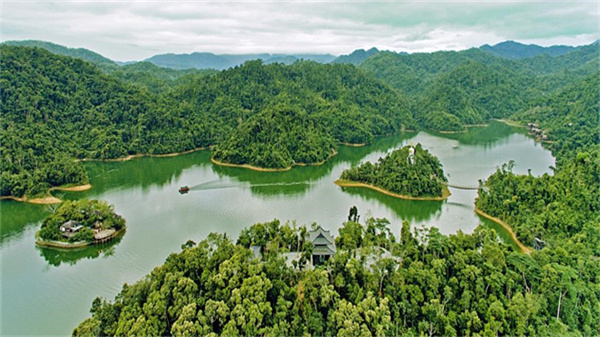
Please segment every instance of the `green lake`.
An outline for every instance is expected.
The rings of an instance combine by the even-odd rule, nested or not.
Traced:
[[[170,253],[178,252],[187,240],[201,241],[211,232],[222,232],[235,239],[242,229],[255,223],[269,221],[276,218],[283,222],[295,220],[299,225],[316,222],[335,233],[347,217],[349,208],[356,204],[362,221],[369,217],[385,217],[391,221],[392,231],[398,235],[402,221],[407,219],[414,226],[437,226],[442,233],[471,232],[480,224],[495,228],[507,243],[514,245],[501,227],[479,217],[474,212],[475,191],[451,189],[452,195],[445,201],[410,201],[393,198],[368,189],[342,188],[334,184],[344,169],[367,160],[373,161],[400,146],[419,143],[440,159],[451,185],[476,185],[509,160],[515,160],[514,172],[525,174],[529,168],[534,176],[552,172],[549,167],[556,164],[550,152],[528,137],[524,130],[493,122],[488,127],[474,128],[463,134],[407,133],[378,139],[371,145],[358,148],[340,146],[338,155],[322,166],[296,167],[286,172],[269,173],[217,166],[211,163],[209,150],[168,158],[141,158],[119,163],[86,162],[93,188],[85,192],[62,192],[53,194],[62,199],[95,198],[106,200],[127,220],[127,231],[123,237],[109,244],[70,251],[36,247],[34,237],[41,221],[49,212],[48,207],[1,200],[0,252],[1,260],[1,312],[0,335],[69,335],[77,324],[90,315],[88,311],[94,298],[98,296],[113,299],[124,283],[133,283],[162,263]],[[180,195],[177,188],[184,185],[192,187],[188,194]]]

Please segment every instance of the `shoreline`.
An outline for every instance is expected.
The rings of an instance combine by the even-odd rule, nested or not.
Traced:
[[[333,151],[325,160],[315,163],[295,163],[287,167],[283,168],[264,168],[255,166],[248,164],[237,164],[225,163],[217,160],[213,158],[210,158],[210,161],[214,164],[221,166],[230,167],[250,169],[250,170],[262,172],[282,172],[291,170],[295,166],[299,166],[303,167],[308,166],[319,166],[324,164],[330,159],[334,156],[338,154],[338,153],[334,148]]]
[[[334,149],[333,148],[333,152],[324,160],[316,163],[307,163],[309,164],[303,163],[296,163],[293,165],[291,166],[299,166],[303,167],[308,166],[319,166],[324,164],[330,159],[339,153]]]
[[[467,132],[466,128],[465,130],[457,131],[433,131],[438,133],[441,134],[454,134],[467,133]]]
[[[515,122],[509,120],[503,119],[494,119],[494,120],[510,126],[522,128],[527,128],[527,126],[519,124]]]
[[[71,243],[67,242],[57,241],[48,241],[41,239],[37,239],[35,243],[37,246],[41,247],[67,250],[86,247],[96,245],[107,243],[113,240],[121,235],[125,232],[126,228],[122,228],[121,230],[117,231],[110,236],[101,240],[97,240],[90,242],[83,241]],[[97,243],[96,241],[101,241]]]
[[[442,187],[442,197],[414,197],[395,193],[376,186],[364,183],[338,179],[334,183],[341,187],[359,187],[371,189],[384,194],[394,197],[407,200],[426,201],[442,201],[447,199],[451,194],[448,188],[445,186]]]
[[[212,163],[220,166],[229,167],[244,168],[256,171],[263,172],[281,172],[290,170],[293,166],[284,167],[286,168],[263,168],[246,164],[234,164],[221,162],[213,158],[209,159]]]
[[[351,143],[343,142],[339,142],[339,144],[351,147],[362,147],[366,145],[366,143]]]
[[[186,154],[208,149],[211,146],[207,146],[181,152],[177,152],[164,154],[139,154],[129,155],[125,157],[116,158],[108,159],[93,159],[91,158],[75,159],[75,161],[90,162],[122,162],[131,160],[136,158],[149,157],[161,158],[168,157],[173,157]]]
[[[40,198],[36,198],[30,199],[25,196],[21,197],[9,196],[4,196],[0,197],[0,200],[11,200],[19,202],[25,202],[33,204],[39,204],[44,205],[61,203],[62,200],[51,195],[50,192],[56,190],[60,191],[77,192],[83,191],[91,189],[92,185],[88,183],[88,184],[74,186],[68,187],[61,187],[59,186],[55,187],[51,187],[48,191],[49,195]]]
[[[48,190],[50,191],[56,190],[61,191],[76,192],[83,191],[91,189],[92,185],[88,183],[88,184],[81,185],[69,187],[53,187]]]
[[[490,124],[470,124],[468,125],[464,125],[464,130],[456,131],[436,130],[429,130],[431,131],[442,134],[454,134],[467,133],[469,128],[486,127],[490,126],[488,125]]]
[[[29,199],[25,197],[5,196],[1,196],[0,200],[11,200],[19,202],[24,202],[34,204],[41,204],[45,205],[50,204],[54,204],[62,202],[62,200],[52,196],[45,196],[47,197]]]
[[[513,240],[518,246],[522,253],[530,254],[533,250],[531,248],[524,245],[517,237],[511,226],[509,224],[498,218],[491,216],[475,206],[475,212],[479,215],[498,224],[508,231],[510,235]]]

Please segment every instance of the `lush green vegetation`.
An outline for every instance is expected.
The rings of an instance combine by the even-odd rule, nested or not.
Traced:
[[[532,246],[534,238],[542,239],[557,249],[563,249],[583,255],[600,256],[600,165],[598,125],[600,112],[598,100],[599,74],[595,73],[579,83],[543,100],[530,110],[523,111],[513,117],[523,122],[537,123],[546,131],[550,141],[549,145],[557,157],[557,167],[552,176],[547,174],[541,177],[513,175],[511,164],[504,166],[486,180],[487,191],[481,190],[476,204],[479,208],[492,215],[504,220],[514,227],[517,235],[524,242]]]
[[[1,177],[2,194],[15,196],[44,194],[51,186],[86,183],[88,178],[81,164],[73,162],[73,158],[110,159],[135,154],[161,154],[185,151],[216,144],[215,156],[220,160],[235,163],[250,163],[267,167],[285,167],[293,163],[319,162],[327,158],[336,142],[368,143],[376,136],[396,132],[405,127],[414,128],[415,124],[403,98],[390,88],[350,65],[323,65],[312,62],[298,62],[289,67],[279,64],[265,65],[257,60],[212,76],[204,74],[186,75],[180,71],[170,71],[143,64],[124,68],[108,76],[92,65],[77,59],[55,55],[36,48],[1,46],[2,117],[0,121],[2,142]],[[257,125],[267,124],[263,133],[253,134]],[[266,122],[271,118],[289,123],[284,126]],[[147,68],[150,77],[135,77]],[[248,142],[235,141],[238,137]]]
[[[149,62],[139,62],[126,65],[113,69],[109,72],[111,76],[123,82],[135,84],[142,86],[151,92],[157,94],[166,92],[172,88],[190,81],[193,76],[207,76],[216,74],[217,71],[208,69],[204,70],[189,69],[185,70],[177,70],[159,67]]]
[[[421,146],[421,144],[417,144],[414,148],[414,154],[411,159],[409,152],[412,146],[406,146],[396,150],[379,159],[375,164],[368,162],[343,171],[340,179],[369,184],[391,192],[407,196],[418,197],[441,197],[443,192],[443,185],[440,181],[447,181],[443,171],[442,166],[438,159]]]
[[[597,318],[600,313],[599,264],[549,250],[526,255],[515,252],[498,241],[493,231],[479,228],[472,234],[441,235],[436,228],[411,231],[408,222],[402,225],[400,241],[391,233],[386,219],[369,219],[365,224],[349,221],[344,224],[336,241],[337,254],[323,266],[302,271],[286,265],[282,253],[299,248],[309,254],[311,245],[303,240],[307,229],[273,222],[255,225],[242,233],[236,245],[223,235],[213,234],[196,246],[191,241],[182,246],[183,251],[169,256],[164,264],[133,285],[125,285],[112,303],[97,297],[91,308],[92,317],[85,320],[73,331],[74,335],[163,335],[185,336],[214,334],[221,335],[376,335],[380,336],[401,335],[495,336],[500,335],[594,335],[600,328]],[[249,245],[262,246],[262,259],[254,259]],[[567,260],[581,263],[576,267],[565,266]]]
[[[528,58],[544,54],[553,57],[563,55],[577,49],[577,47],[567,46],[559,46],[543,47],[531,44],[527,45],[513,41],[504,41],[493,46],[487,45],[481,46],[480,49],[497,56],[512,59]]]
[[[354,51],[350,54],[346,55],[341,55],[333,60],[332,63],[346,63],[356,65],[358,65],[371,56],[376,54],[380,51],[376,48],[372,48],[366,51],[363,49],[359,49]]]
[[[304,164],[317,163],[325,160],[332,155],[336,143],[318,119],[292,105],[283,103],[276,106],[264,109],[239,126],[227,140],[213,149],[213,157],[219,161],[235,164],[249,164],[257,167],[270,168],[285,168],[297,164]]]
[[[24,40],[22,41],[7,41],[3,43],[3,45],[29,47],[33,47],[45,49],[54,54],[76,58],[78,58],[100,66],[104,69],[108,69],[118,66],[115,62],[97,53],[87,49],[81,48],[70,48],[50,42],[35,40]]]
[[[507,118],[516,114],[516,119],[542,122],[552,105],[548,98],[557,93],[576,95],[578,89],[566,90],[590,80],[585,78],[597,63],[598,43],[555,57],[544,55],[518,60],[506,60],[476,49],[459,52],[440,52],[428,54],[399,54],[379,51],[360,64],[366,72],[349,65],[324,65],[311,62],[297,62],[289,66],[252,61],[220,73],[181,71],[159,68],[147,63],[101,69],[76,59],[54,55],[35,48],[2,46],[2,94],[0,183],[2,195],[22,196],[43,194],[52,186],[88,183],[88,178],[81,163],[73,162],[73,158],[110,159],[135,154],[166,154],[214,145],[214,158],[223,162],[273,168],[283,168],[298,163],[320,162],[330,155],[337,142],[370,143],[374,137],[420,126],[434,130],[462,131],[466,125],[483,123],[492,118]],[[574,133],[563,127],[560,131],[572,137],[594,137],[594,121],[579,113],[579,126],[587,123],[588,132]],[[395,90],[372,78],[369,73],[384,80],[407,95],[407,100]],[[575,148],[583,141],[575,138],[569,146]],[[549,137],[558,130],[553,125]]]
[[[37,233],[42,240],[53,241],[76,242],[87,241],[85,242],[94,242],[94,230],[108,230],[112,229],[119,231],[125,227],[125,219],[114,212],[114,207],[106,202],[97,200],[80,200],[76,201],[64,201],[46,218],[42,221],[41,230]],[[83,227],[69,237],[65,237],[61,231],[60,227],[69,221],[71,221]]]
[[[388,52],[380,52],[362,62],[360,66],[407,95],[411,104],[411,111],[419,124],[424,128],[441,131],[461,131],[466,125],[483,123],[492,118],[505,118],[511,116],[519,110],[531,108],[539,98],[560,91],[565,87],[577,83],[591,72],[596,71],[598,66],[598,43],[578,48],[571,52],[553,57],[546,54],[517,60],[505,59],[479,49],[472,49],[460,52],[442,52],[407,54]]]

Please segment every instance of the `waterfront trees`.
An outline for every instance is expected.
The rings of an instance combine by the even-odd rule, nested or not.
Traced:
[[[514,251],[508,246],[498,242],[494,231],[480,227],[472,234],[441,235],[436,229],[411,230],[408,223],[402,224],[402,236],[399,242],[389,230],[390,223],[382,219],[368,219],[365,224],[349,221],[344,223],[336,240],[338,253],[323,266],[301,271],[285,264],[282,254],[290,246],[295,248],[303,230],[276,221],[255,225],[244,231],[236,244],[222,235],[212,234],[196,246],[187,246],[179,253],[170,255],[164,264],[133,285],[126,285],[112,303],[98,298],[92,303],[91,316],[74,329],[74,335],[107,335],[148,333],[154,335],[184,335],[188,333],[244,334],[395,335],[417,334],[432,335],[494,335],[498,334],[535,335],[575,333],[592,334],[600,328],[600,323],[593,318],[599,315],[598,264],[588,261],[583,269],[572,266],[565,256],[547,250],[527,255]],[[259,245],[265,249],[261,259],[254,259],[248,245]]]
[[[437,158],[431,154],[418,143],[415,147],[407,146],[398,149],[381,158],[375,163],[367,162],[360,165],[343,171],[341,175],[342,185],[344,181],[354,182],[358,182],[377,187],[397,194],[414,197],[442,197],[444,185],[441,183],[447,181],[444,175],[441,164]]]

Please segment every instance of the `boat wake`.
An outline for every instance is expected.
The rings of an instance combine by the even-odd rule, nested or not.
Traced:
[[[191,186],[190,187],[190,191],[211,190],[215,189],[238,188],[264,187],[273,186],[283,186],[306,185],[311,185],[316,182],[286,182],[264,183],[249,183],[237,182],[239,183],[231,182],[223,182],[219,180],[214,180]]]

